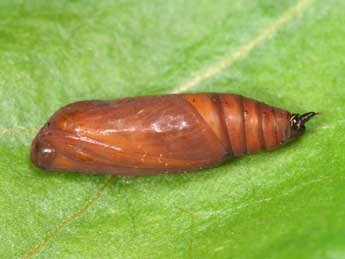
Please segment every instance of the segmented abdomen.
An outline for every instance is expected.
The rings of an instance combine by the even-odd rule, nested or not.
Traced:
[[[289,135],[289,128],[290,113],[279,108],[272,107],[252,99],[243,97],[239,95],[229,94],[188,94],[183,96],[197,111],[207,123],[222,144],[230,154],[236,157],[246,154],[254,153],[263,150],[269,150],[277,147],[284,143]]]

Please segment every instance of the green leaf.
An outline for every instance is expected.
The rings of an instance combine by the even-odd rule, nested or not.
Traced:
[[[0,212],[0,258],[32,257],[47,258],[295,258],[345,258],[345,179],[344,174],[345,114],[345,47],[344,40],[345,30],[344,1],[263,0],[171,1],[4,1],[0,2]],[[209,91],[238,93],[295,112],[320,111],[321,115],[311,121],[303,138],[283,148],[237,159],[215,168],[189,174],[134,177],[89,176],[72,173],[61,174],[43,171],[33,166],[29,159],[30,145],[36,131],[56,109],[68,103],[86,99],[108,99],[139,95],[169,93],[180,89],[193,92]]]

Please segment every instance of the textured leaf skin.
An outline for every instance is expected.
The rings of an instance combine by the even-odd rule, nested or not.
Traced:
[[[320,111],[321,115],[310,123],[304,137],[282,149],[245,157],[219,167],[194,174],[128,178],[118,178],[111,184],[94,205],[72,222],[68,224],[36,254],[38,258],[205,258],[309,258],[343,258],[345,254],[345,186],[344,177],[345,111],[344,14],[345,3],[341,0],[322,1],[314,0],[303,13],[290,21],[249,55],[209,80],[196,85],[191,91],[210,91],[238,93],[291,111],[302,112],[311,110]],[[118,98],[128,96],[168,93],[199,71],[234,51],[271,23],[295,1],[250,0],[224,1],[130,1],[113,2],[46,1],[24,2],[2,1],[0,9],[0,124],[2,129],[39,128],[58,107],[78,100]],[[47,174],[31,165],[29,158],[29,147],[35,133],[16,130],[2,130],[0,138],[0,254],[2,258],[17,258],[30,251],[53,232],[65,219],[77,211],[100,189],[108,177],[98,176]]]

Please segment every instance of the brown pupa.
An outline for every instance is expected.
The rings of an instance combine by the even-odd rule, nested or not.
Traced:
[[[318,113],[309,112],[302,115],[292,114],[282,109],[272,107],[252,99],[233,94],[198,93],[196,94],[177,94],[157,96],[146,96],[107,101],[83,101],[70,104],[57,111],[41,129],[33,141],[31,148],[31,160],[37,166],[46,170],[61,171],[70,171],[97,174],[130,175],[140,175],[166,173],[173,173],[193,171],[217,165],[230,158],[276,148],[293,139],[303,134],[305,130],[304,123]]]

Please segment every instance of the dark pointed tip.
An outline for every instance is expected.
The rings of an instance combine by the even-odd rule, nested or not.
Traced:
[[[297,114],[292,114],[290,121],[290,124],[291,128],[297,131],[304,131],[305,129],[305,123],[311,119],[313,117],[320,114],[317,112],[308,112],[301,115]]]
[[[307,112],[309,113],[305,113],[300,116],[300,119],[302,123],[303,126],[304,124],[304,123],[308,121],[313,117],[320,114],[319,112]]]

